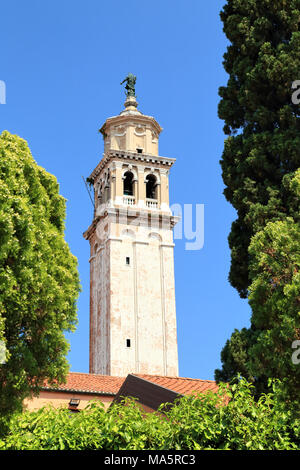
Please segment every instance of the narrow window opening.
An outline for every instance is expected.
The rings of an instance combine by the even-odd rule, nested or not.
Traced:
[[[147,176],[146,181],[146,198],[151,199],[156,199],[156,186],[157,188],[156,177],[153,175],[151,174]]]
[[[124,181],[123,185],[124,195],[131,196],[133,196],[133,175],[131,172],[127,171],[124,175]]]
[[[130,339],[126,339],[126,347],[130,348],[131,346],[131,340]]]
[[[130,265],[130,257],[126,257],[126,265]]]

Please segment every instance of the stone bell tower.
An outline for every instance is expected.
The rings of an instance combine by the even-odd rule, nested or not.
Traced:
[[[87,180],[94,186],[94,220],[83,236],[90,242],[90,373],[118,376],[125,376],[129,373],[141,373],[174,376],[178,376],[178,366],[173,249],[173,228],[179,218],[173,216],[169,207],[169,190],[168,181],[169,171],[175,160],[158,155],[158,139],[162,129],[153,117],[142,114],[137,108],[134,86],[136,78],[130,73],[126,80],[127,97],[124,110],[118,115],[107,119],[100,130],[104,139],[104,156]]]

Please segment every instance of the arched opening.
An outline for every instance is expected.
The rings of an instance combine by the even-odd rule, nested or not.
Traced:
[[[146,198],[149,199],[157,199],[157,182],[156,178],[153,174],[149,174],[146,178]]]
[[[127,196],[133,196],[133,174],[129,171],[128,171],[124,174],[123,187],[123,194]]]

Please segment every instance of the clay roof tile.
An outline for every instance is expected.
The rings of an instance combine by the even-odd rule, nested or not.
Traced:
[[[43,389],[55,389],[61,391],[69,391],[99,394],[116,395],[125,380],[125,377],[119,377],[96,374],[70,372],[67,376],[66,384],[57,384],[56,387],[45,382]],[[143,374],[133,374],[135,375],[149,381],[183,395],[209,391],[217,392],[218,386],[214,381],[180,377],[173,377]]]

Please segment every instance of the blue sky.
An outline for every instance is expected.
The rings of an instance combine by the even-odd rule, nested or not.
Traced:
[[[120,83],[130,71],[137,76],[136,92],[140,111],[155,117],[163,129],[160,139],[160,155],[177,159],[170,176],[170,203],[189,204],[205,204],[205,246],[200,251],[186,251],[185,240],[177,240],[175,250],[175,270],[179,363],[180,376],[213,379],[215,368],[220,367],[220,351],[234,329],[249,325],[250,309],[228,282],[230,255],[227,238],[236,213],[222,194],[224,189],[219,162],[224,144],[223,123],[217,117],[218,89],[228,81],[222,66],[222,57],[228,44],[218,15],[225,1],[173,0],[129,0],[125,1],[81,0],[25,0],[12,0],[1,4],[1,28],[0,32],[1,58],[0,79],[6,83],[6,105],[0,105],[0,131],[7,130],[27,140],[35,160],[58,179],[61,193],[67,200],[66,239],[78,259],[82,291],[78,303],[79,324],[76,333],[66,335],[72,347],[68,357],[72,371],[88,372],[89,332],[89,245],[82,235],[92,221],[92,206],[81,177],[88,176],[101,158],[103,151],[102,136],[97,132],[106,119],[122,111],[125,95]]]

